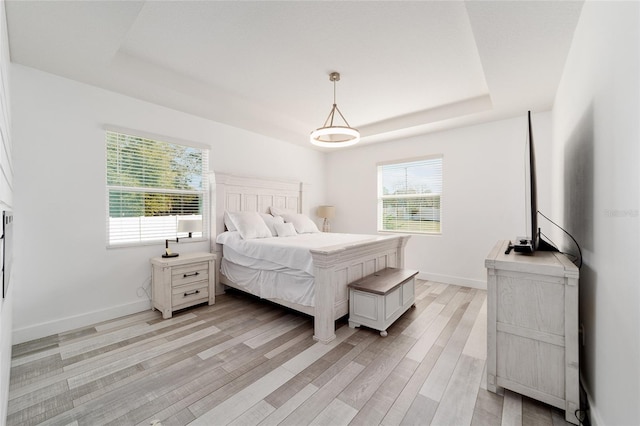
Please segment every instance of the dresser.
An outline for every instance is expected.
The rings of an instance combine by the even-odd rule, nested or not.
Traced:
[[[564,255],[556,252],[536,252],[532,254],[505,253],[510,241],[499,241],[492,250],[485,261],[487,273],[487,389],[495,393],[502,393],[505,388],[565,410],[565,419],[569,422],[579,424],[574,412],[579,408],[578,268]]]
[[[203,252],[185,253],[173,258],[154,257],[150,259],[152,270],[152,310],[159,309],[164,319],[171,318],[174,311],[206,302],[212,306],[215,302],[215,266],[216,254]]]

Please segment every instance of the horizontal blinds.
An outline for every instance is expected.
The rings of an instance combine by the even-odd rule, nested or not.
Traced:
[[[439,233],[441,229],[442,171],[442,156],[414,161],[380,165],[378,169],[379,177],[379,195],[378,199],[379,223],[379,230],[388,231],[414,232],[425,233]]]
[[[187,190],[202,190],[206,181],[203,177],[203,154],[205,150],[164,142],[158,141],[107,131],[107,183],[111,186]]]
[[[118,218],[110,217],[108,225],[110,232],[109,245],[125,245],[157,241],[168,239],[174,239],[178,237],[186,237],[187,233],[177,234],[177,228],[178,220],[185,219],[203,220],[203,232],[193,232],[191,237],[198,238],[205,236],[204,227],[206,218],[201,215],[194,215],[192,216],[167,216],[147,217],[143,216],[137,217],[126,217]]]
[[[109,217],[126,217],[182,215],[189,215],[200,214],[202,210],[203,200],[203,195],[201,192],[195,193],[168,193],[131,190],[109,189]]]
[[[208,154],[207,150],[128,135],[107,130],[106,135],[107,155],[108,235],[109,245],[128,244],[157,240],[172,239],[182,236],[177,234],[177,221],[182,218],[203,220],[203,233],[195,233],[193,237],[200,237],[207,234],[208,225],[207,215],[203,213],[208,211]]]
[[[442,157],[436,157],[423,160],[401,163],[383,165],[379,166],[380,168],[382,184],[382,195],[391,195],[395,196],[421,194],[442,194]]]

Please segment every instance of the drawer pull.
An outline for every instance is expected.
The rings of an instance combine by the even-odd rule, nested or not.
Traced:
[[[201,292],[198,290],[197,290],[190,292],[186,292],[184,293],[184,297],[186,297],[190,295],[198,294]]]
[[[195,272],[193,273],[187,274],[183,274],[183,278],[192,277],[190,276],[195,276],[199,275],[199,272]]]

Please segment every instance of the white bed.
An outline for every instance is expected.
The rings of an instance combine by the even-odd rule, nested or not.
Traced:
[[[224,242],[227,257],[223,258],[222,244],[215,243],[214,249],[218,256],[219,283],[250,293],[314,317],[314,338],[326,344],[335,338],[335,320],[348,313],[348,293],[347,284],[386,267],[404,267],[404,249],[408,236],[398,235],[303,234],[295,237],[277,237],[243,241],[224,229],[224,212],[250,211],[269,214],[271,207],[290,209],[299,212],[308,212],[305,203],[305,185],[299,182],[283,181],[237,176],[217,173],[212,177],[215,205],[212,222],[213,236],[212,240]],[[284,246],[294,246],[293,252],[285,252]],[[292,286],[303,286],[294,291]],[[254,244],[247,248],[245,243]]]

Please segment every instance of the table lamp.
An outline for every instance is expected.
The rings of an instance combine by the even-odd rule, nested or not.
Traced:
[[[202,220],[186,219],[185,220],[179,219],[177,229],[177,233],[188,233],[188,238],[192,238],[192,233],[197,232],[202,232]],[[166,258],[178,257],[180,254],[173,252],[169,249],[169,241],[179,243],[179,238],[174,239],[165,239],[165,252],[161,257]]]
[[[322,230],[324,232],[330,232],[330,224],[329,220],[335,216],[335,206],[319,206],[317,210],[317,216],[324,219]]]

